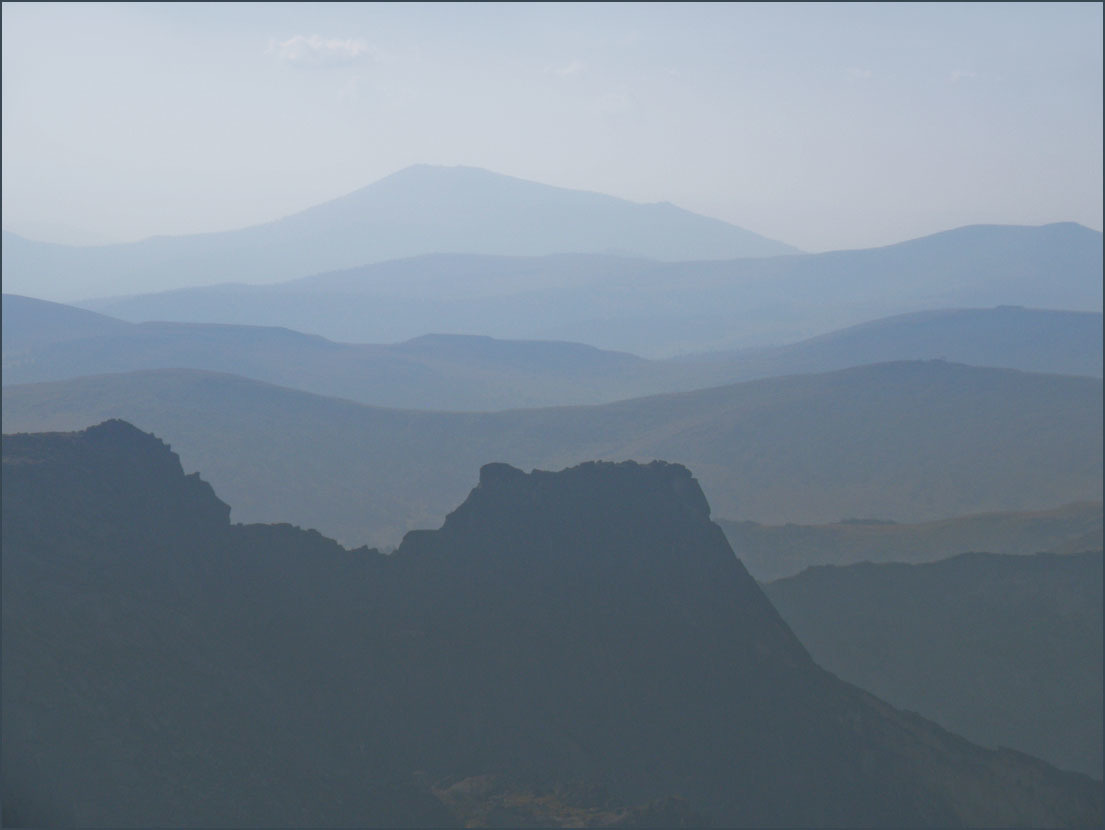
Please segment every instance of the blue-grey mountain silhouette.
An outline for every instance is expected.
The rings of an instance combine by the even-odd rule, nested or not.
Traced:
[[[174,367],[226,372],[258,380],[368,404],[404,408],[483,411],[526,407],[604,403],[656,393],[685,391],[755,378],[838,369],[889,360],[942,358],[961,363],[1064,374],[1102,375],[1102,314],[1009,308],[926,312],[883,319],[789,346],[698,355],[675,360],[650,360],[575,343],[548,341],[508,341],[473,335],[427,335],[397,344],[342,344],[274,327],[187,323],[129,323],[68,306],[12,295],[3,295],[3,380],[7,385],[67,379],[93,374]]]
[[[589,463],[558,473],[525,473],[504,464],[485,465],[475,488],[438,530],[410,533],[393,556],[344,549],[320,536],[286,526],[231,526],[227,507],[159,441],[120,421],[76,433],[3,437],[3,805],[5,824],[88,826],[331,826],[468,824],[491,776],[515,794],[509,812],[482,813],[485,823],[643,824],[660,819],[726,826],[995,825],[1070,826],[1101,822],[1101,784],[1021,754],[981,749],[912,714],[902,713],[817,667],[729,548],[695,479],[678,464]]]
[[[446,254],[382,263],[269,286],[223,285],[81,303],[82,307],[136,322],[157,320],[282,326],[344,342],[394,342],[433,332],[485,335],[505,339],[567,340],[650,357],[788,343],[888,316],[923,311],[1019,305],[1027,308],[1096,312],[1102,311],[1102,233],[1069,222],[1037,227],[973,225],[881,248],[762,258],[660,263],[606,256],[494,257]],[[5,291],[20,293],[5,281]]]
[[[4,291],[54,300],[67,300],[225,282],[267,283],[375,262],[440,252],[518,255],[528,256],[570,252],[619,254],[668,260],[713,259],[793,253],[795,249],[725,222],[685,211],[670,204],[639,204],[601,194],[553,187],[473,168],[414,165],[346,195],[278,220],[238,230],[174,237],[160,236],[133,243],[77,247],[30,241],[5,231],[3,238]]]

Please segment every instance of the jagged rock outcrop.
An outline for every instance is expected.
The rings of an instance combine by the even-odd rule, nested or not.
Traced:
[[[369,550],[348,551],[316,534],[282,526],[230,526],[223,505],[196,479],[185,477],[169,448],[126,424],[110,423],[78,434],[4,437],[3,807],[9,823],[83,825],[425,825],[502,820],[598,824],[708,821],[724,825],[1066,825],[1101,821],[1100,784],[1015,753],[986,751],[841,682],[817,667],[730,550],[692,474],[678,464],[590,463],[558,473],[524,473],[502,464],[486,465],[470,497],[435,531],[412,532],[390,558]],[[481,790],[459,781],[499,781]]]
[[[79,433],[50,433],[4,437],[4,471],[13,470],[13,492],[5,496],[5,505],[11,504],[12,514],[4,517],[6,533],[24,519],[34,518],[36,528],[20,528],[30,536],[57,541],[52,535],[77,522],[96,540],[133,538],[140,533],[162,538],[173,532],[208,535],[225,531],[231,509],[216,497],[210,485],[195,474],[184,476],[178,456],[163,442],[116,418]],[[110,482],[102,474],[111,470]]]

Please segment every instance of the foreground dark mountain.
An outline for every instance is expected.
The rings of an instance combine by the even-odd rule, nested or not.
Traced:
[[[288,526],[229,526],[226,506],[160,442],[119,421],[72,435],[5,436],[3,475],[3,799],[5,823],[132,826],[445,824],[453,820],[519,825],[553,805],[573,824],[584,814],[608,823],[676,819],[734,825],[1085,825],[1102,821],[1101,784],[1017,753],[982,750],[913,715],[899,712],[817,668],[730,551],[695,480],[679,465],[588,464],[560,473],[524,473],[500,463],[482,468],[479,485],[439,530],[410,534],[393,557],[343,548]],[[516,795],[478,809],[499,788]]]
[[[1102,553],[1020,556],[969,554],[925,565],[884,564],[813,568],[795,577],[767,584],[764,590],[817,661],[827,669],[900,707],[919,713],[986,746],[1009,746],[1043,758],[1061,767],[1102,777],[1102,629]]]
[[[337,269],[436,252],[450,252],[530,256],[571,252],[615,253],[666,260],[715,259],[795,253],[795,249],[724,222],[688,212],[668,203],[639,204],[605,195],[548,186],[474,168],[419,165],[401,171],[347,195],[276,221],[233,231],[174,237],[153,237],[140,242],[90,247],[74,247],[35,242],[4,232],[3,266],[5,291],[58,300],[165,289],[222,282],[268,283]]]
[[[1102,234],[1070,223],[1037,227],[971,226],[881,248],[818,254],[705,262],[648,263],[606,256],[515,258],[444,255],[385,263],[269,286],[223,285],[85,303],[81,306],[132,321],[159,320],[282,326],[346,342],[395,342],[434,331],[484,335],[507,339],[565,340],[655,357],[702,351],[787,343],[891,315],[946,308],[983,308],[1004,305],[1102,312]],[[20,293],[5,277],[5,291]]]
[[[523,407],[601,403],[665,392],[684,391],[753,378],[844,368],[891,359],[949,358],[973,364],[1101,376],[1102,315],[1007,308],[920,313],[881,320],[786,347],[745,352],[708,354],[679,360],[653,361],[573,343],[498,340],[475,336],[431,335],[395,345],[341,344],[279,328],[209,324],[161,323],[133,324],[67,306],[14,295],[3,296],[4,384],[21,384],[140,369],[187,368],[226,372],[311,392],[391,407],[482,411]]]
[[[1102,549],[1103,519],[1101,502],[1085,502],[1047,510],[976,514],[917,524],[906,524],[874,519],[853,518],[838,523],[819,525],[766,525],[750,521],[717,520],[734,550],[756,580],[765,581],[792,576],[813,565],[844,565],[866,562],[920,563],[940,560],[956,554],[983,551],[1003,554],[1022,555],[1042,552],[1073,553]]]
[[[395,545],[406,530],[437,524],[468,489],[471,470],[492,457],[526,468],[558,468],[590,459],[670,459],[694,467],[721,516],[771,523],[820,523],[869,516],[914,522],[984,511],[1030,509],[1102,498],[1102,388],[1100,379],[1040,375],[928,362],[885,364],[820,375],[773,379],[599,406],[473,414],[376,409],[222,375],[188,371],[144,372],[3,388],[4,431],[78,429],[111,417],[128,418],[172,440],[190,470],[200,469],[234,503],[237,520],[291,521],[353,544]]]

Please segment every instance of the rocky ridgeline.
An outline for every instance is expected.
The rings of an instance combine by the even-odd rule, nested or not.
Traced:
[[[1013,752],[988,752],[837,680],[817,667],[731,551],[692,475],[678,464],[589,463],[558,473],[525,473],[499,463],[482,467],[479,484],[438,530],[410,533],[393,556],[344,549],[319,535],[287,526],[237,526],[201,479],[185,476],[168,446],[119,421],[77,433],[4,437],[3,820],[17,824],[213,826],[524,824],[916,825],[1069,825],[1101,823],[1101,784]]]

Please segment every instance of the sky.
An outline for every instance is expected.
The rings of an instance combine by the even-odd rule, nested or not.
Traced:
[[[1067,220],[1102,229],[1102,3],[644,4],[63,4],[3,3],[3,227],[43,241],[86,244],[230,229],[269,221],[350,192],[412,164],[471,165],[556,186],[597,191],[639,202],[667,201],[811,251],[883,245],[973,223],[1037,224]]]

